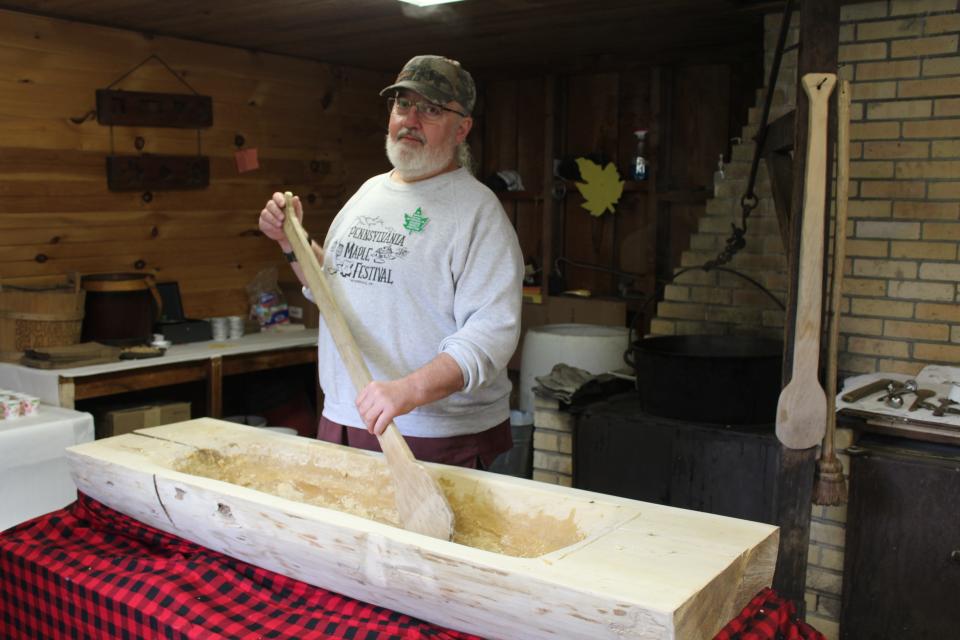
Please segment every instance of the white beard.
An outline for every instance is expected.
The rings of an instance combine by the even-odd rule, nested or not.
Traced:
[[[388,133],[386,139],[386,151],[388,159],[404,180],[413,180],[439,173],[454,160],[456,145],[444,145],[431,148],[425,144],[418,148],[393,140]],[[407,132],[401,130],[398,134],[398,139]]]

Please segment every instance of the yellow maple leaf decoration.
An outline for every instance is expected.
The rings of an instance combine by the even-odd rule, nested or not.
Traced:
[[[579,168],[580,174],[584,181],[575,183],[585,201],[581,206],[589,211],[591,215],[598,217],[608,210],[612,214],[615,210],[614,206],[619,200],[622,194],[624,182],[620,178],[615,166],[611,162],[602,168],[591,160],[584,158],[576,158],[576,162]]]

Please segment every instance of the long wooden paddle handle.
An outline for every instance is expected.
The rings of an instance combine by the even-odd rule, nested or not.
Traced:
[[[839,83],[837,106],[838,125],[837,134],[837,167],[836,212],[834,224],[834,240],[833,273],[831,293],[831,305],[832,315],[828,343],[827,384],[827,421],[822,453],[823,458],[833,454],[836,419],[835,399],[837,392],[839,333],[845,258],[846,228],[848,208],[850,151],[849,144],[849,129],[851,98],[849,81],[842,79]]]
[[[803,215],[800,246],[793,363],[792,378],[803,378],[817,380],[817,370],[822,316],[825,198],[826,194],[827,132],[830,95],[836,83],[836,74],[812,73],[802,77],[802,85],[809,100],[808,119],[808,141],[804,180]]]
[[[285,192],[285,216],[283,226],[284,232],[290,242],[301,269],[345,366],[358,395],[372,379],[372,377],[349,327],[330,288],[319,262],[311,246],[307,235],[295,214],[292,202],[292,193]],[[381,446],[385,454],[391,456],[399,454],[409,459],[414,460],[408,446],[392,420],[380,438]],[[388,441],[388,446],[384,446],[384,440]]]

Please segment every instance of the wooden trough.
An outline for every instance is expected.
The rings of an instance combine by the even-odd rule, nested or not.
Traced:
[[[768,525],[672,508],[474,470],[429,464],[457,516],[454,541],[438,540],[399,528],[388,471],[381,455],[206,418],[153,428],[72,447],[67,452],[78,489],[115,509],[155,527],[248,562],[303,581],[452,628],[492,638],[658,638],[711,638],[772,580],[778,545],[778,529]]]

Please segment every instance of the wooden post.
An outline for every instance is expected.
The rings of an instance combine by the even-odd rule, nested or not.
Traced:
[[[793,165],[790,153],[793,149],[795,122],[795,112],[791,111],[769,124],[762,154],[767,166],[781,237],[786,255],[790,255],[790,211],[793,189],[792,181]]]
[[[807,124],[808,100],[799,84],[804,74],[815,72],[836,73],[838,69],[839,3],[834,0],[802,0],[800,11],[797,106],[795,119],[793,187],[790,226],[789,276],[785,330],[785,347],[783,363],[783,380],[785,385],[789,382],[793,363],[792,345],[794,341],[793,329],[796,315],[797,282],[800,236],[802,225],[802,201],[804,189],[805,160],[803,151],[807,146]],[[816,448],[793,451],[781,446],[781,465],[782,475],[777,497],[778,523],[781,528],[780,551],[773,585],[780,594],[793,600],[802,612],[804,604],[804,593]],[[835,115],[832,115],[827,149],[832,149],[835,139]],[[827,187],[825,199],[828,206],[831,190]],[[829,181],[830,161],[824,169]]]
[[[222,381],[223,361],[221,356],[212,356],[207,363],[207,412],[210,417],[217,418],[222,418]]]
[[[555,75],[551,74],[544,78],[544,129],[542,194],[541,241],[541,294],[545,299],[549,294],[549,279],[553,269],[554,253],[554,238],[556,234],[555,221],[558,205],[553,193],[555,180],[554,169],[556,126],[555,112],[556,112],[557,83]]]
[[[674,67],[666,65],[658,65],[651,69],[651,129],[648,133],[647,151],[650,156],[652,179],[649,187],[648,201],[656,218],[656,247],[655,266],[656,282],[668,282],[673,276],[674,268],[672,255],[671,210],[671,203],[659,197],[673,187],[671,171],[673,100],[673,91],[675,76]]]
[[[67,409],[75,409],[75,384],[73,378],[66,378],[62,377],[59,382],[58,393],[60,406]]]

